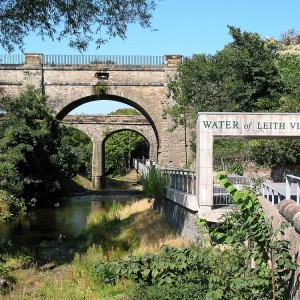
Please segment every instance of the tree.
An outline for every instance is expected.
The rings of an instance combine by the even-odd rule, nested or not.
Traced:
[[[1,109],[5,112],[4,119],[0,124],[0,189],[4,190],[17,197],[24,198],[27,205],[33,203],[48,200],[60,194],[62,188],[61,184],[64,179],[73,177],[76,173],[76,157],[62,145],[62,137],[64,133],[64,128],[45,105],[46,98],[40,92],[31,86],[16,99],[2,98],[0,105]]]
[[[107,140],[105,144],[105,169],[108,174],[119,175],[125,175],[130,168],[131,163],[134,156],[138,158],[142,158],[142,156],[148,156],[149,150],[149,145],[141,135],[133,131],[125,130],[111,135]]]
[[[173,79],[169,79],[169,96],[174,99],[175,105],[167,110],[176,125],[183,125],[185,121],[189,127],[194,127],[197,113],[203,111],[249,111],[247,112],[274,110],[279,107],[279,100],[283,87],[278,69],[275,62],[276,55],[276,48],[266,43],[255,33],[242,32],[237,28],[229,26],[229,31],[234,41],[223,47],[225,48],[214,55],[209,55],[201,54],[185,59],[178,69],[177,76]]]
[[[166,109],[166,111],[171,117],[175,123],[175,127],[179,125],[183,126],[194,127],[195,123],[195,119],[198,111],[218,111],[222,108],[220,107],[219,82],[218,75],[216,72],[216,66],[213,56],[201,54],[202,55],[195,55],[191,58],[184,59],[182,64],[178,66],[178,71],[174,79],[170,79],[168,83],[169,97],[173,98],[176,104]]]
[[[76,168],[78,173],[87,177],[91,179],[92,166],[91,161],[92,163],[92,149],[93,145],[91,140],[86,134],[79,130],[71,127],[65,127],[64,134],[62,140],[62,145],[66,151],[71,152],[76,158]]]
[[[222,50],[213,55],[198,54],[190,58],[186,58],[179,67],[175,78],[170,78],[168,83],[169,95],[174,101],[174,105],[170,107],[166,110],[174,122],[174,127],[179,126],[189,127],[194,130],[198,112],[239,111],[243,112],[266,111],[271,111],[278,110],[281,104],[280,99],[283,92],[284,88],[276,61],[277,56],[276,45],[266,42],[256,33],[243,32],[238,28],[229,26],[229,32],[233,39],[233,41],[225,46]],[[231,147],[231,152],[226,155],[234,155],[239,145]],[[194,138],[192,134],[192,146],[194,146]],[[222,148],[222,141],[220,145]]]
[[[285,33],[283,33],[279,41],[273,40],[272,42],[278,47],[280,55],[278,56],[277,61],[281,77],[283,81],[285,88],[284,93],[280,99],[281,103],[280,111],[285,112],[300,112],[300,86],[299,88],[300,76],[299,72],[300,64],[300,36],[294,29],[290,29]]]
[[[90,42],[94,40],[93,36],[96,35],[96,43],[98,48],[109,39],[116,37],[124,38],[125,40],[128,24],[138,22],[142,28],[151,28],[152,11],[156,8],[155,0],[88,0],[82,1],[72,0],[68,1],[50,0],[3,0],[0,4],[0,45],[10,52],[16,47],[23,49],[24,43],[24,39],[30,32],[34,32],[43,38],[46,37],[60,41],[69,36],[69,46],[82,51],[86,50]]]
[[[120,108],[113,112],[109,113],[109,115],[141,115],[141,113],[135,109],[131,108]]]
[[[234,102],[234,111],[252,112],[257,111],[273,111],[278,109],[280,96],[283,91],[283,86],[277,65],[275,60],[277,56],[276,48],[270,44],[265,42],[257,33],[241,32],[241,30],[228,25],[230,34],[233,37],[233,41],[224,47],[224,49],[216,54],[216,59],[218,72],[221,76],[221,80],[222,98],[225,103]]]

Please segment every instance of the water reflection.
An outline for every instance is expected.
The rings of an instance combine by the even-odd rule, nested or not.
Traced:
[[[123,202],[131,201],[137,199],[140,190],[136,188],[136,184],[132,183],[114,181],[108,183],[104,192],[100,195],[95,195],[72,197],[65,206],[53,208],[36,208],[31,210],[25,215],[9,223],[0,223],[0,237],[10,240],[16,249],[26,246],[31,247],[44,240],[50,240],[57,239],[60,235],[68,237],[77,237],[86,225],[87,218],[92,211],[103,209],[108,210],[114,201]]]
[[[14,246],[15,247],[32,245],[44,240],[50,240],[57,239],[60,235],[76,237],[86,225],[87,217],[93,210],[97,210],[102,208],[101,202],[92,201],[91,197],[82,197],[80,198],[73,198],[64,207],[48,208],[36,208],[31,210],[25,215],[9,223],[0,224],[0,236],[7,239],[11,240]]]

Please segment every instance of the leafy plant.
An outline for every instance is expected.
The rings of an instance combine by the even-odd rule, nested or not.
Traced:
[[[236,162],[232,164],[228,167],[227,172],[230,173],[234,173],[240,176],[242,176],[244,172],[244,169],[242,165]]]
[[[13,216],[16,216],[25,212],[26,208],[25,202],[22,198],[18,198],[15,196],[3,190],[0,190],[0,220],[6,221],[10,220]]]
[[[99,264],[96,269],[102,277],[104,283],[115,284],[121,279],[131,279],[137,282],[144,283],[148,285],[156,285],[160,286],[169,285],[174,285],[179,283],[192,282],[198,282],[199,278],[193,276],[193,272],[207,269],[206,264],[207,258],[212,256],[209,253],[209,249],[195,247],[191,248],[177,249],[172,247],[164,246],[160,255],[156,255],[149,253],[147,253],[142,256],[130,256],[128,260],[124,261],[115,259],[110,262],[103,262]]]
[[[163,175],[161,171],[154,166],[152,166],[149,171],[149,173],[141,178],[141,182],[143,187],[143,190],[147,197],[151,198],[160,199],[164,198],[166,195],[166,188],[167,184],[165,176]]]
[[[99,80],[96,85],[93,86],[93,93],[99,97],[101,93],[102,94],[105,94],[107,92],[108,88],[108,87],[105,81],[101,80]]]
[[[160,300],[164,299],[177,300],[201,300],[205,299],[206,291],[205,287],[202,286],[197,283],[186,283],[184,284],[180,283],[175,285],[166,285],[162,288],[156,285],[148,286],[144,284],[140,284],[135,287],[132,292],[129,292],[129,296],[133,299],[146,300]]]
[[[282,239],[284,226],[278,230],[274,230],[270,221],[266,218],[261,205],[256,195],[248,190],[244,190],[238,191],[225,175],[219,174],[215,177],[219,182],[230,194],[236,206],[236,211],[227,215],[224,222],[218,227],[211,230],[210,234],[212,243],[220,243],[228,245],[232,251],[239,252],[244,263],[240,265],[235,265],[236,269],[231,276],[232,277],[230,287],[233,289],[238,289],[248,293],[252,292],[252,297],[244,299],[287,299],[288,295],[290,272],[296,269],[296,265],[293,261],[290,252],[290,245],[288,241]],[[219,282],[214,288],[220,288]]]

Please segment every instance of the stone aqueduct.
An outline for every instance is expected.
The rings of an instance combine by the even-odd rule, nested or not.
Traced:
[[[43,54],[30,53],[24,55],[23,63],[6,63],[0,62],[0,88],[3,88],[7,96],[16,97],[29,85],[40,88],[47,98],[47,104],[54,112],[57,118],[63,120],[67,114],[75,108],[87,102],[98,100],[114,100],[130,105],[142,113],[152,128],[152,133],[148,136],[144,135],[152,146],[150,156],[162,163],[182,167],[191,156],[189,144],[184,128],[180,127],[171,133],[170,129],[173,125],[172,121],[164,114],[164,110],[174,102],[167,95],[167,86],[168,78],[175,75],[178,64],[182,61],[182,56],[174,55],[166,55],[163,63],[158,65],[132,64],[121,64],[109,62],[93,62],[82,64],[51,63],[44,61]],[[101,158],[102,145],[99,136],[92,134],[92,129],[89,134],[92,140],[94,149],[94,156],[100,158],[93,161],[93,180],[95,187],[99,185],[103,172]],[[107,89],[105,93],[96,96],[93,88],[98,82],[102,75]],[[127,124],[121,128],[139,131],[137,124]]]
[[[125,116],[107,115],[106,116],[100,115],[90,116],[92,115],[67,115],[63,120],[64,124],[69,125],[80,130],[89,136],[93,143],[92,168],[92,174],[105,174],[105,142],[114,132],[125,130],[131,130],[136,132],[143,136],[149,143],[149,159],[156,159],[157,151],[157,142],[154,130],[145,117],[140,115]],[[93,182],[95,187],[102,186],[105,184],[104,176],[93,175]]]

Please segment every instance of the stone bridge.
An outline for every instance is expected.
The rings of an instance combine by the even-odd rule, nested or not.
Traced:
[[[97,188],[104,185],[105,163],[105,142],[111,135],[119,131],[126,130],[134,131],[142,135],[149,143],[149,158],[153,160],[157,158],[157,141],[155,133],[152,127],[145,117],[141,115],[122,116],[112,115],[67,115],[63,120],[64,124],[69,125],[80,130],[89,136],[93,144],[92,165],[92,177],[93,185]]]
[[[17,60],[6,60],[8,55],[0,55],[0,88],[4,89],[5,93],[12,98],[16,97],[29,85],[40,88],[47,98],[47,104],[54,112],[58,119],[62,119],[75,108],[90,101],[112,100],[124,103],[133,107],[142,113],[152,128],[151,140],[156,139],[152,144],[151,156],[161,163],[181,167],[191,160],[191,154],[189,144],[189,136],[184,127],[179,127],[174,131],[168,130],[174,125],[165,112],[166,108],[173,104],[173,100],[168,97],[168,78],[174,76],[182,59],[180,55],[167,55],[157,60],[151,57],[146,59],[138,57],[105,58],[105,59],[81,55],[54,55],[50,56],[37,53],[29,53]],[[100,83],[104,88],[101,92],[95,92],[95,86]]]

